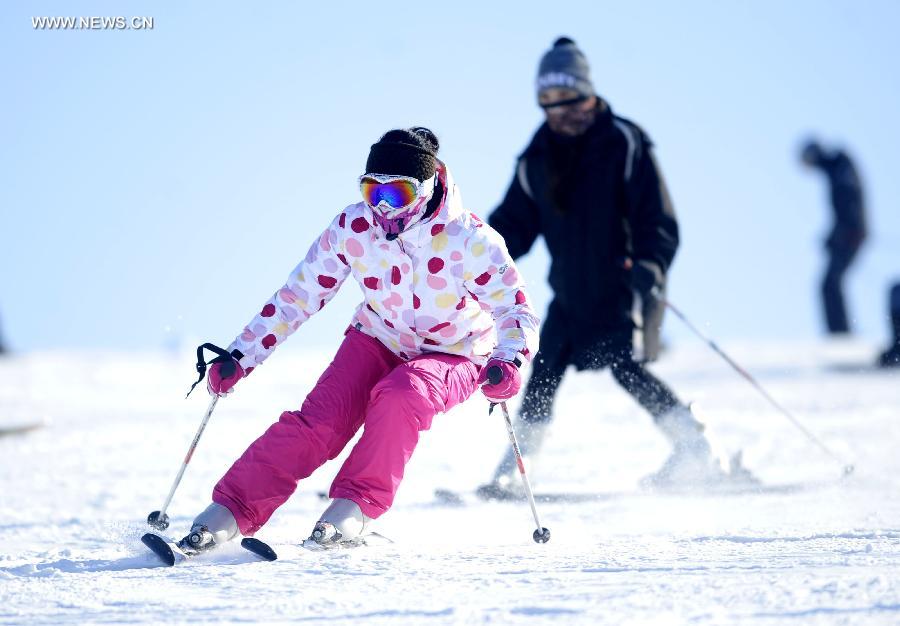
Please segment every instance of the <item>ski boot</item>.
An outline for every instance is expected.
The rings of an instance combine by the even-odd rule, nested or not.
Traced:
[[[216,503],[211,503],[194,521],[191,528],[191,532],[177,543],[177,547],[190,557],[210,550],[229,541],[238,535],[238,527],[233,515],[226,507]]]
[[[659,470],[641,480],[641,485],[646,488],[674,488],[701,489],[719,484],[729,479],[729,473],[724,467],[721,459],[714,453],[709,441],[704,432],[705,426],[696,419],[692,407],[680,405],[674,407],[657,418],[656,423],[673,445],[673,451]],[[740,458],[735,461],[740,465]]]
[[[309,539],[323,548],[327,548],[357,544],[361,542],[368,524],[371,519],[364,515],[356,503],[348,499],[335,498],[317,521]]]
[[[479,486],[476,490],[476,495],[483,500],[494,501],[504,501],[523,500],[525,495],[514,452],[510,446],[497,468],[491,482]],[[526,422],[519,420],[516,431],[520,452],[529,474],[534,472],[534,463],[545,437],[549,423],[549,419]]]
[[[886,368],[900,368],[900,283],[896,283],[892,288],[890,295],[890,315],[893,334],[892,344],[879,356],[877,363],[879,367]]]
[[[878,366],[884,368],[900,368],[900,341],[898,343],[882,353],[879,358],[878,362]]]

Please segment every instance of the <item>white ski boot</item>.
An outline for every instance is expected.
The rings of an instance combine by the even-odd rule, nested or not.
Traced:
[[[498,466],[491,481],[478,487],[476,493],[482,500],[495,500],[504,501],[525,499],[525,493],[519,473],[516,458],[513,450],[510,444],[505,455]],[[547,419],[541,421],[525,422],[519,419],[515,429],[518,445],[529,477],[533,480],[535,461],[538,455],[551,420]]]
[[[359,542],[364,534],[367,526],[371,519],[364,515],[356,503],[348,499],[336,498],[331,503],[316,523],[311,535],[310,540],[323,547],[336,547],[341,544],[354,544]]]
[[[229,541],[237,536],[239,531],[236,521],[229,509],[217,503],[211,503],[194,521],[189,534],[176,544],[185,554],[192,556],[212,549]]]
[[[718,455],[714,453],[709,441],[704,432],[705,426],[696,419],[692,407],[678,405],[659,417],[656,423],[673,445],[673,450],[668,459],[658,471],[642,479],[641,486],[651,488],[692,488],[701,489],[720,484],[729,480],[729,474]]]

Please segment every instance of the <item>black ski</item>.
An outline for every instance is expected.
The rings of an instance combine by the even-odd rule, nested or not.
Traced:
[[[158,535],[151,533],[146,533],[141,537],[141,541],[169,567],[174,566],[176,561],[175,546]]]
[[[151,533],[146,533],[140,540],[169,567],[174,566],[179,560],[183,561],[195,556],[180,549],[176,543],[172,542],[161,536]],[[241,547],[267,561],[273,561],[278,558],[276,552],[267,544],[255,538],[244,538],[241,542]]]
[[[274,550],[267,544],[255,538],[248,537],[241,540],[241,546],[245,549],[268,561],[275,561],[278,557]]]

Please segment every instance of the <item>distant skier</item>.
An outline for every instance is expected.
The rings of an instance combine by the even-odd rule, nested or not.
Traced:
[[[518,160],[516,171],[503,201],[489,217],[489,223],[504,237],[513,259],[528,253],[538,236],[543,236],[551,256],[549,279],[554,295],[541,331],[541,350],[535,358],[519,416],[521,446],[526,456],[535,456],[553,416],[553,401],[568,365],[580,370],[610,368],[614,379],[646,409],[675,448],[666,463],[648,482],[655,485],[723,479],[726,473],[712,453],[703,428],[687,406],[636,357],[633,343],[634,311],[643,311],[644,346],[652,359],[662,317],[651,291],[661,289],[679,242],[678,226],[670,199],[651,150],[653,144],[639,126],[613,114],[610,104],[596,94],[590,79],[588,61],[573,40],[563,37],[541,58],[537,78],[537,98],[546,118]],[[483,497],[513,497],[517,491],[514,456],[510,453],[502,460],[491,481],[478,490]]]
[[[529,360],[537,348],[537,320],[526,298],[523,283],[500,235],[465,209],[448,168],[437,158],[438,139],[426,128],[388,131],[371,149],[360,184],[363,201],[344,208],[315,242],[288,279],[228,348],[232,359],[217,359],[209,371],[209,393],[223,395],[267,358],[277,346],[333,297],[348,275],[358,281],[364,296],[335,356],[299,410],[288,411],[245,451],[213,489],[213,503],[195,519],[191,533],[178,545],[193,554],[237,536],[254,534],[295,490],[297,482],[340,453],[361,426],[365,430],[330,486],[332,501],[314,527],[311,539],[322,544],[353,540],[363,534],[368,522],[389,510],[421,431],[429,429],[434,416],[468,399],[480,385],[485,397],[498,401],[512,397],[520,389],[519,364]],[[503,378],[497,384],[484,384],[488,367],[499,366]]]
[[[891,322],[892,338],[890,345],[879,357],[878,364],[882,367],[896,367],[900,368],[900,281],[892,286],[889,297],[889,314]]]
[[[863,192],[859,174],[851,158],[843,150],[826,151],[816,140],[809,140],[801,150],[801,161],[807,166],[820,169],[827,176],[830,188],[831,204],[834,214],[834,224],[825,244],[830,258],[821,287],[826,325],[830,334],[850,333],[850,329],[842,287],[843,276],[855,258],[867,235]]]

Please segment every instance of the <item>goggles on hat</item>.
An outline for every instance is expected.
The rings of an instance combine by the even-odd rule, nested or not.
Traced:
[[[390,209],[403,209],[409,207],[420,198],[431,194],[434,187],[434,177],[421,182],[414,178],[404,176],[373,174],[364,174],[360,179],[360,190],[365,203],[372,209],[384,204]]]

